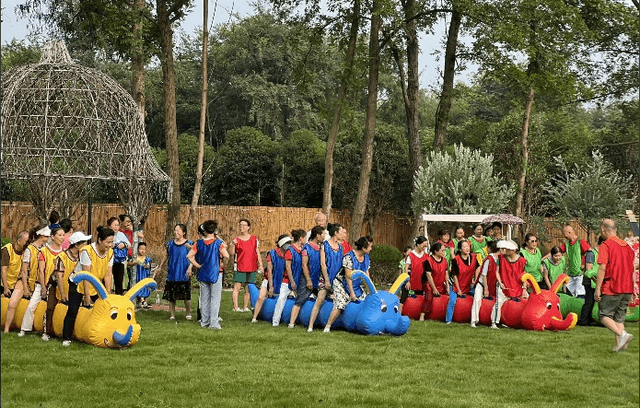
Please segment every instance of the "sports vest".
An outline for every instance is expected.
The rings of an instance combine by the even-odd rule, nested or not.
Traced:
[[[207,245],[201,238],[196,243],[197,250],[195,257],[196,262],[202,266],[198,272],[198,280],[205,283],[217,283],[220,273],[220,255],[219,250],[223,240],[216,238],[214,241]]]

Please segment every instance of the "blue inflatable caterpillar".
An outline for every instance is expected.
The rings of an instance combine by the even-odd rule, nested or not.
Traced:
[[[408,279],[408,275],[404,274],[397,280],[391,288],[393,292],[377,290],[367,275],[360,271],[354,271],[352,278],[360,278],[369,286],[370,293],[363,301],[349,302],[344,311],[332,325],[332,329],[343,328],[348,331],[371,335],[375,335],[387,333],[393,335],[403,335],[408,331],[410,324],[409,318],[399,313],[399,302],[396,292]],[[266,297],[258,317],[263,320],[272,321],[277,297]],[[321,307],[315,325],[319,327],[325,327],[334,304],[331,299],[327,299]],[[315,299],[309,299],[301,308],[297,322],[307,326],[315,303]],[[281,320],[286,322],[290,320],[291,312],[295,302],[295,298],[291,297],[286,301]],[[259,289],[253,284],[249,284],[252,308],[256,304],[259,294]]]

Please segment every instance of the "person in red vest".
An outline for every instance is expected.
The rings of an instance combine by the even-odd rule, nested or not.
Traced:
[[[428,243],[427,237],[419,236],[414,239],[415,247],[406,258],[404,271],[410,275],[410,279],[405,286],[406,291],[406,295],[402,294],[400,301],[400,310],[402,310],[402,306],[411,292],[410,291],[417,295],[423,295],[423,289],[422,278],[424,270],[424,263],[429,256],[426,250]]]
[[[474,328],[479,321],[479,315],[483,297],[496,297],[496,291],[497,279],[496,274],[498,270],[498,259],[500,252],[497,243],[499,242],[495,240],[488,242],[487,248],[488,247],[489,254],[485,259],[480,270],[479,268],[474,279],[476,283],[474,295],[474,300],[472,308],[470,325]]]
[[[447,265],[446,253],[449,248],[440,242],[436,242],[431,248],[431,255],[427,257],[423,264],[423,275],[422,280],[423,284],[424,300],[419,320],[424,322],[425,314],[432,312],[432,305],[434,297],[438,297],[443,294],[447,294],[449,290],[449,278]]]
[[[628,304],[634,289],[633,276],[635,255],[631,247],[617,236],[617,228],[614,221],[610,219],[603,219],[601,226],[601,234],[607,239],[600,245],[598,259],[599,265],[594,299],[599,302],[599,318],[603,325],[613,332],[616,338],[616,343],[612,351],[616,352],[626,350],[633,337],[630,333],[626,332],[624,324]]]
[[[447,324],[451,323],[453,316],[457,299],[460,296],[467,295],[471,293],[472,282],[479,268],[478,259],[475,255],[471,255],[471,246],[469,240],[463,240],[458,243],[457,252],[456,256],[452,259],[450,277],[449,301],[446,312],[445,321]]]
[[[496,272],[496,278],[499,286],[496,290],[497,294],[497,301],[496,306],[492,315],[492,324],[491,328],[496,329],[501,317],[501,309],[504,302],[510,298],[517,301],[521,298],[528,298],[528,292],[526,291],[528,283],[522,283],[522,277],[525,273],[525,266],[527,261],[523,256],[519,254],[518,246],[513,240],[502,240],[498,242],[497,247],[506,249],[506,254],[501,253],[498,257],[498,268]]]
[[[263,264],[259,249],[259,243],[257,237],[249,233],[251,226],[250,220],[244,219],[240,219],[238,224],[240,233],[232,242],[230,256],[234,257],[234,286],[232,294],[233,307],[234,311],[239,312],[243,311],[250,312],[249,307],[250,295],[247,287],[248,283],[255,283],[257,270],[263,270]],[[244,287],[243,309],[239,309],[238,300],[239,294],[241,287]]]

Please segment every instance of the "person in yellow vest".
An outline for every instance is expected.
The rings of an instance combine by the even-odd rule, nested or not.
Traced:
[[[3,246],[0,252],[0,265],[2,277],[2,284],[1,291],[3,296],[10,298],[19,279],[23,253],[27,246],[29,241],[29,233],[26,231],[20,231],[17,235],[14,241]]]
[[[87,242],[91,240],[92,235],[86,235],[81,231],[75,231],[69,238],[69,248],[64,250],[56,259],[55,263],[54,272],[56,274],[57,290],[56,295],[58,300],[63,303],[68,303],[69,297],[69,277],[75,268],[79,261],[80,249],[87,245]]]
[[[78,272],[87,272],[93,275],[100,281],[104,281],[105,288],[107,293],[111,293],[113,282],[112,270],[113,264],[113,247],[115,231],[108,227],[98,226],[97,232],[96,242],[85,246],[80,251],[80,259],[75,268],[69,276],[69,303],[63,326],[63,346],[70,346],[74,327],[80,305],[83,301],[84,306],[89,306],[98,299],[97,290],[86,281],[82,281],[81,285],[76,285],[72,280]]]
[[[37,260],[38,264],[37,269],[37,277],[32,275],[29,278],[30,286],[35,277],[35,289],[23,317],[21,328],[19,336],[23,336],[28,332],[33,331],[33,326],[35,310],[41,300],[46,300],[48,291],[49,281],[53,271],[53,262],[55,258],[62,250],[62,243],[64,240],[64,230],[60,227],[55,227],[50,232],[50,242],[46,244],[42,247],[37,255]],[[49,337],[45,332],[42,337],[43,341],[48,341]],[[52,307],[55,308],[55,303]]]
[[[39,264],[39,273],[41,282],[43,282],[41,298],[47,301],[47,305],[45,317],[44,331],[42,335],[42,340],[47,342],[50,338],[50,334],[53,333],[53,314],[57,303],[57,299],[52,289],[55,290],[57,276],[54,272],[56,258],[64,251],[62,246],[65,239],[65,230],[61,227],[57,227],[51,230],[51,241],[41,249],[38,260]],[[33,312],[29,317],[30,321],[33,326]],[[36,303],[33,310],[35,312]],[[27,317],[27,313],[25,313],[25,318]],[[28,307],[27,312],[30,312]]]
[[[50,230],[47,226],[37,231],[33,229],[30,234],[30,238],[32,241],[23,252],[20,280],[16,285],[8,306],[5,327],[5,332],[8,332],[14,317],[16,307],[21,297],[29,299],[36,295],[40,301],[40,287],[36,288],[36,283],[38,276],[38,263],[37,258],[40,250],[48,240],[50,235]],[[18,336],[25,336],[22,331]]]

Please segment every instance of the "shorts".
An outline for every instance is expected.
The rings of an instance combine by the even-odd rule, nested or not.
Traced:
[[[313,287],[310,291],[307,287],[307,283],[305,277],[301,275],[300,284],[296,291],[296,297],[295,306],[302,307],[307,300],[313,295],[317,295],[318,289]]]
[[[631,298],[632,294],[617,294],[615,295],[602,295],[602,299],[598,304],[599,308],[598,317],[601,321],[603,317],[608,317],[619,323],[623,323],[625,322],[628,304]]]
[[[163,293],[162,299],[166,300],[170,302],[180,301],[184,300],[187,301],[191,300],[191,285],[190,281],[166,281],[165,286]]]
[[[255,283],[256,279],[256,272],[240,272],[236,271],[235,273],[234,271],[234,282],[237,283]]]

